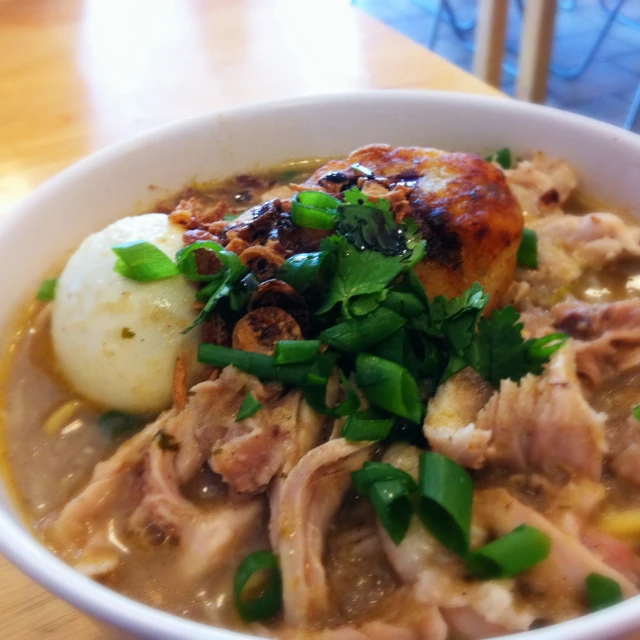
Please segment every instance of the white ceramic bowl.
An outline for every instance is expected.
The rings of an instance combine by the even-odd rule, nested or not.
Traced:
[[[363,144],[378,142],[474,151],[483,154],[507,145],[522,153],[537,149],[567,159],[580,174],[583,188],[609,202],[640,207],[640,137],[596,121],[545,108],[504,99],[410,91],[386,91],[306,99],[244,107],[200,116],[170,125],[101,151],[73,166],[35,191],[9,214],[0,219],[0,271],[3,275],[0,326],[5,327],[5,346],[15,310],[31,297],[46,270],[89,234],[159,198],[163,192],[148,190],[151,184],[173,192],[190,180],[226,176],[297,159],[341,156]],[[5,487],[0,486],[0,551],[27,574],[60,597],[116,630],[117,637],[205,640],[243,638],[247,636],[190,622],[132,601],[76,573],[41,546],[22,523]],[[640,627],[640,596],[604,611],[541,630],[518,635],[518,640],[604,640]]]

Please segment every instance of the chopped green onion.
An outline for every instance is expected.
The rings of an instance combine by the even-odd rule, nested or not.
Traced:
[[[342,431],[342,436],[349,441],[376,441],[385,439],[389,434],[393,426],[394,422],[392,418],[381,419],[368,417],[365,412],[360,412],[349,415]]]
[[[211,298],[219,290],[221,286],[226,285],[229,281],[229,273],[226,269],[215,275],[215,277],[196,293],[196,299],[201,302],[208,302]]]
[[[42,302],[46,302],[54,300],[57,284],[57,279],[46,279],[42,282],[37,295],[37,300]]]
[[[412,344],[410,330],[405,326],[389,336],[383,341],[373,346],[370,350],[373,354],[404,367],[415,377],[418,372],[420,362]]]
[[[624,599],[620,585],[612,579],[597,573],[590,573],[585,580],[585,588],[588,605],[591,611],[597,611],[619,603]]]
[[[361,404],[360,397],[355,389],[350,385],[348,380],[342,371],[340,371],[341,382],[347,391],[347,397],[335,407],[328,407],[326,403],[326,396],[327,390],[326,386],[320,386],[306,387],[304,390],[304,396],[307,403],[313,410],[322,415],[329,415],[337,418],[352,414],[358,410]],[[330,368],[326,373],[327,377],[330,372]],[[319,374],[324,376],[324,371]]]
[[[635,419],[640,422],[640,405],[637,406],[632,409],[632,414]]]
[[[406,323],[406,319],[389,309],[379,307],[367,315],[344,321],[322,332],[320,336],[321,341],[343,351],[354,352],[361,352],[384,339],[396,331]]]
[[[536,231],[525,227],[523,231],[520,245],[517,254],[517,261],[519,265],[534,268],[538,268],[538,240]]]
[[[228,285],[229,277],[228,272],[224,272],[221,277],[208,284],[202,291],[207,290],[208,300],[192,324],[180,333],[186,334],[210,316],[214,308],[221,299],[230,294],[230,289]]]
[[[364,463],[362,468],[351,473],[353,483],[357,493],[361,495],[368,495],[372,485],[378,482],[394,480],[400,482],[405,485],[408,493],[412,493],[416,491],[418,486],[410,474],[387,463],[379,462],[368,462]]]
[[[359,353],[356,360],[356,377],[359,386],[372,405],[377,406],[389,412],[417,423],[422,421],[424,409],[416,381],[406,368],[387,360],[369,354]]]
[[[228,348],[212,344],[203,343],[199,345],[198,356],[199,361],[212,366],[222,368],[232,365],[245,372],[267,381],[278,381],[299,386],[327,384],[327,378],[314,374],[313,363],[278,365],[272,356]]]
[[[98,419],[98,427],[105,435],[114,438],[120,435],[132,432],[140,429],[146,424],[147,420],[144,416],[134,415],[118,411],[112,410],[101,415]]]
[[[263,406],[253,395],[249,390],[245,396],[242,402],[236,417],[236,423],[249,418],[256,414]]]
[[[309,362],[315,359],[319,351],[321,344],[319,340],[284,340],[276,343],[274,358],[276,364],[283,364],[304,363]]]
[[[250,298],[253,293],[261,283],[251,271],[241,279],[231,290],[229,296],[230,306],[233,311],[241,311],[246,307]]]
[[[336,224],[336,211],[340,202],[335,198],[326,193],[319,191],[303,191],[296,194],[292,200],[291,207],[291,219],[296,225],[304,227],[326,230],[333,230]]]
[[[406,318],[415,318],[425,313],[425,307],[418,296],[413,293],[406,292],[390,291],[382,303],[383,306]]]
[[[424,524],[439,542],[458,555],[464,555],[468,552],[473,498],[473,482],[465,469],[447,457],[433,452],[425,452],[420,455],[419,486],[420,495],[419,504],[419,515]]]
[[[219,272],[208,274],[199,273],[195,252],[199,250],[214,253],[217,257],[224,250],[222,246],[217,243],[210,241],[197,241],[179,250],[176,255],[177,267],[184,276],[193,281],[207,281],[211,280],[217,276]],[[220,258],[220,265],[222,268],[222,261]]]
[[[405,536],[410,524],[413,513],[412,501],[406,487],[402,482],[395,480],[375,482],[370,488],[369,497],[376,511],[378,517],[393,542],[397,545],[401,543]]]
[[[489,543],[482,547],[469,553],[465,558],[465,563],[474,576],[485,579],[498,579],[512,577],[530,568],[546,559],[550,551],[550,540],[548,536],[537,529],[527,525],[520,525],[510,533]]]
[[[547,363],[552,355],[561,347],[565,344],[569,337],[569,334],[558,332],[536,339],[530,339],[526,341],[528,359],[535,362]]]
[[[267,619],[275,614],[282,607],[282,580],[277,557],[269,551],[257,551],[244,558],[235,573],[233,591],[235,604],[238,612],[244,621],[249,622]],[[256,578],[263,578],[256,584],[249,584],[256,581]]]
[[[311,287],[319,283],[328,263],[329,252],[323,251],[322,252],[306,253],[297,254],[287,259],[279,269],[277,274],[277,278],[291,285],[299,292],[305,292]]]
[[[176,264],[161,250],[151,243],[143,241],[134,241],[111,247],[117,257],[114,267],[114,271],[127,278],[142,282],[146,282],[173,277],[180,273]]]
[[[486,162],[495,162],[499,164],[503,169],[510,169],[514,166],[513,159],[513,154],[509,148],[501,148],[486,158]]]

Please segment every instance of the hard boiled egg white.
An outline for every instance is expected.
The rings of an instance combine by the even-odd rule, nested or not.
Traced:
[[[177,252],[183,245],[183,228],[169,221],[167,215],[151,213],[122,219],[86,238],[68,262],[58,281],[52,316],[52,335],[54,348],[62,373],[79,393],[103,407],[133,413],[156,413],[171,405],[173,379],[177,358],[185,358],[190,385],[204,369],[197,361],[197,347],[200,340],[200,332],[198,326],[186,335],[181,334],[196,318],[194,285],[180,276],[149,282],[135,282],[113,271],[116,257],[112,250],[113,245],[134,241],[146,241],[153,244],[174,260]]]

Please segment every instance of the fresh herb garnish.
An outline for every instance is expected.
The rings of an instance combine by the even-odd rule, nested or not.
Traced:
[[[541,338],[525,340],[522,336],[523,325],[519,320],[520,314],[509,305],[501,309],[494,310],[490,318],[482,317],[478,324],[478,330],[465,354],[467,362],[481,375],[497,387],[502,379],[519,380],[528,373],[541,374],[544,366],[550,358],[568,339],[568,334],[558,333]]]
[[[236,417],[236,423],[249,418],[256,414],[263,406],[253,395],[249,390],[245,396],[242,402]]]
[[[484,159],[488,162],[495,162],[500,165],[504,169],[510,169],[515,166],[513,153],[512,153],[511,149],[505,147],[498,150]]]
[[[173,277],[179,274],[178,266],[161,250],[151,243],[143,241],[135,241],[113,246],[112,250],[117,256],[114,267],[114,271],[127,278],[137,281],[146,282]]]
[[[468,568],[474,576],[485,579],[501,579],[515,576],[545,560],[549,554],[551,546],[549,537],[536,528],[524,524],[517,527],[510,533],[487,544],[469,553],[465,558],[465,562]]]
[[[473,495],[473,482],[465,469],[449,458],[434,452],[422,452],[419,459],[419,515],[424,524],[439,542],[458,555],[465,555],[469,548]]]
[[[237,569],[234,578],[233,594],[236,608],[242,619],[247,622],[252,622],[269,618],[275,614],[282,607],[282,580],[277,557],[272,552],[263,550],[255,552],[245,557]]]
[[[585,589],[587,601],[590,611],[597,611],[619,603],[624,599],[620,585],[614,580],[600,574],[594,573],[590,573],[585,580]]]
[[[538,243],[537,233],[532,229],[528,228],[524,228],[519,248],[517,254],[517,262],[519,265],[529,267],[534,269],[538,267],[538,251],[537,247]]]
[[[323,243],[324,247],[334,252],[336,259],[335,272],[329,284],[325,299],[317,313],[326,313],[339,303],[343,303],[343,314],[347,317],[351,316],[349,309],[349,303],[354,297],[369,294],[378,294],[383,290],[402,272],[405,267],[402,256],[386,256],[379,252],[370,250],[360,251],[345,238],[340,236],[332,236]]]
[[[57,286],[57,279],[45,279],[41,284],[36,297],[38,301],[45,302],[54,300]]]
[[[291,219],[296,225],[304,227],[325,230],[333,230],[336,224],[336,212],[339,202],[336,198],[322,191],[301,191],[294,196],[291,202]]]
[[[397,545],[403,540],[410,525],[413,514],[413,495],[417,489],[416,483],[409,474],[386,463],[376,462],[365,462],[363,468],[352,473],[352,481],[357,492],[361,495],[367,496],[371,501],[376,511],[378,517],[392,541]]]

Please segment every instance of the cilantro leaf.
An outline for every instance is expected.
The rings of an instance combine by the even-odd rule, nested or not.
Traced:
[[[519,380],[528,373],[539,375],[550,358],[566,341],[569,336],[561,333],[552,334],[542,338],[525,340],[521,333],[524,325],[519,320],[520,314],[509,304],[502,309],[495,309],[490,318],[482,317],[478,324],[478,330],[465,354],[467,362],[481,375],[491,382],[493,386],[498,387],[502,379]]]
[[[334,274],[328,288],[326,298],[316,313],[321,314],[331,310],[337,303],[343,303],[343,314],[350,318],[349,303],[352,298],[368,294],[377,294],[383,291],[402,271],[405,267],[402,256],[386,256],[376,251],[360,251],[341,236],[332,236],[321,248],[332,246],[337,258]]]
[[[396,222],[388,200],[381,198],[374,202],[358,189],[354,188],[344,192],[344,202],[338,205],[336,217],[337,221],[336,232],[345,237],[360,250],[371,249],[390,256],[403,255],[410,268],[425,256],[425,245],[417,223],[412,220],[401,223]]]
[[[391,209],[389,200],[382,198],[377,199],[375,203],[365,194],[359,189],[355,187],[347,190],[343,193],[345,203],[356,205],[361,205],[378,209],[383,212],[390,213]]]
[[[485,293],[480,284],[476,282],[460,296],[449,299],[442,295],[430,300],[426,297],[419,296],[428,301],[426,314],[418,319],[414,324],[415,328],[432,336],[446,339],[455,353],[461,356],[471,343],[478,320],[489,299],[489,295]]]

